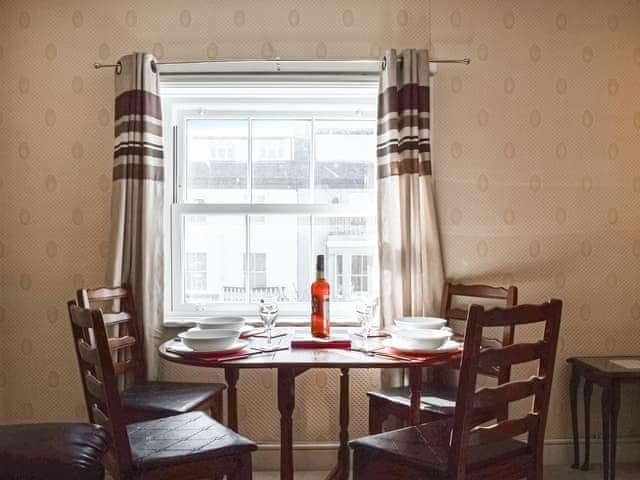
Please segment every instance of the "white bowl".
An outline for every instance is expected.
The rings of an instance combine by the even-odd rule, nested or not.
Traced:
[[[197,322],[198,326],[203,330],[211,329],[234,330],[241,331],[245,323],[245,318],[241,317],[227,316],[219,316],[217,317],[210,317],[198,319]]]
[[[450,340],[452,333],[449,329],[439,329],[441,330],[423,328],[413,329],[400,329],[396,328],[391,331],[392,338],[405,345],[412,348],[421,348],[427,350],[437,349]]]
[[[205,330],[198,330],[182,332],[178,335],[182,340],[185,345],[195,351],[211,352],[224,350],[232,346],[238,341],[240,332],[237,330],[207,329]]]
[[[439,329],[447,323],[447,319],[436,317],[428,317],[410,316],[405,317],[401,317],[395,320],[395,324],[399,327],[403,329]]]

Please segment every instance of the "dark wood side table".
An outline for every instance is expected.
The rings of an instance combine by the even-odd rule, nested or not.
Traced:
[[[602,387],[602,398],[601,405],[602,409],[603,465],[604,480],[615,480],[617,425],[618,416],[620,405],[620,388],[622,383],[640,383],[640,356],[613,356],[609,357],[573,357],[566,360],[572,365],[570,388],[570,396],[574,451],[574,462],[571,468],[589,470],[590,460],[590,402],[594,383]],[[581,377],[584,378],[585,446],[585,462],[580,466],[577,402],[578,389]]]

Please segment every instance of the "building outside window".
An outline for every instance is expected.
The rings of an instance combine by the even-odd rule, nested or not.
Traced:
[[[344,272],[343,255],[336,255],[335,284],[334,282],[335,287],[334,296],[340,299],[344,298],[345,291],[344,290]]]
[[[186,255],[185,278],[186,288],[187,291],[206,291],[207,287],[207,254],[203,252],[187,252]]]
[[[243,269],[245,277],[245,284],[252,285],[253,288],[263,288],[267,287],[267,259],[265,253],[250,253],[250,268],[247,270],[246,260],[246,256],[243,257]],[[249,270],[250,279],[246,279],[247,271]]]

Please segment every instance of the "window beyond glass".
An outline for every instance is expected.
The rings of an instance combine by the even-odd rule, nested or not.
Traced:
[[[171,302],[173,312],[196,310],[255,313],[255,305],[261,296],[277,296],[282,315],[306,315],[309,310],[309,287],[315,276],[315,255],[326,255],[326,276],[332,285],[333,311],[351,313],[354,299],[362,295],[375,295],[378,283],[377,263],[375,155],[376,132],[375,109],[375,88],[367,86],[355,94],[352,86],[342,98],[332,99],[326,93],[336,94],[337,88],[318,87],[295,101],[273,104],[273,99],[256,94],[248,101],[217,103],[206,97],[201,100],[210,107],[195,109],[188,103],[170,102],[169,107],[174,129],[175,167],[175,189],[172,207],[172,266]]]

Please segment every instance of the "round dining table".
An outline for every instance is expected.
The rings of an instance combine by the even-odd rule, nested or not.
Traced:
[[[290,348],[293,329],[283,330],[274,329],[276,336],[268,346],[265,339],[254,337],[247,339],[249,343],[245,350],[248,354],[239,353],[216,357],[177,354],[173,348],[181,341],[177,337],[159,345],[159,355],[165,360],[181,364],[210,368],[224,368],[227,387],[227,413],[228,425],[233,431],[238,431],[237,398],[237,385],[240,369],[277,369],[277,406],[281,417],[280,479],[292,480],[294,472],[293,457],[293,414],[295,403],[295,378],[309,369],[336,369],[340,371],[339,414],[339,443],[337,463],[327,478],[334,479],[349,479],[350,454],[348,445],[349,437],[349,369],[408,368],[411,394],[410,402],[414,424],[420,424],[420,393],[422,381],[422,368],[450,363],[460,352],[458,351],[423,357],[411,356],[379,349],[378,339],[368,339],[366,350],[362,348],[362,340],[352,335],[352,348]],[[263,351],[276,348],[280,350]]]

